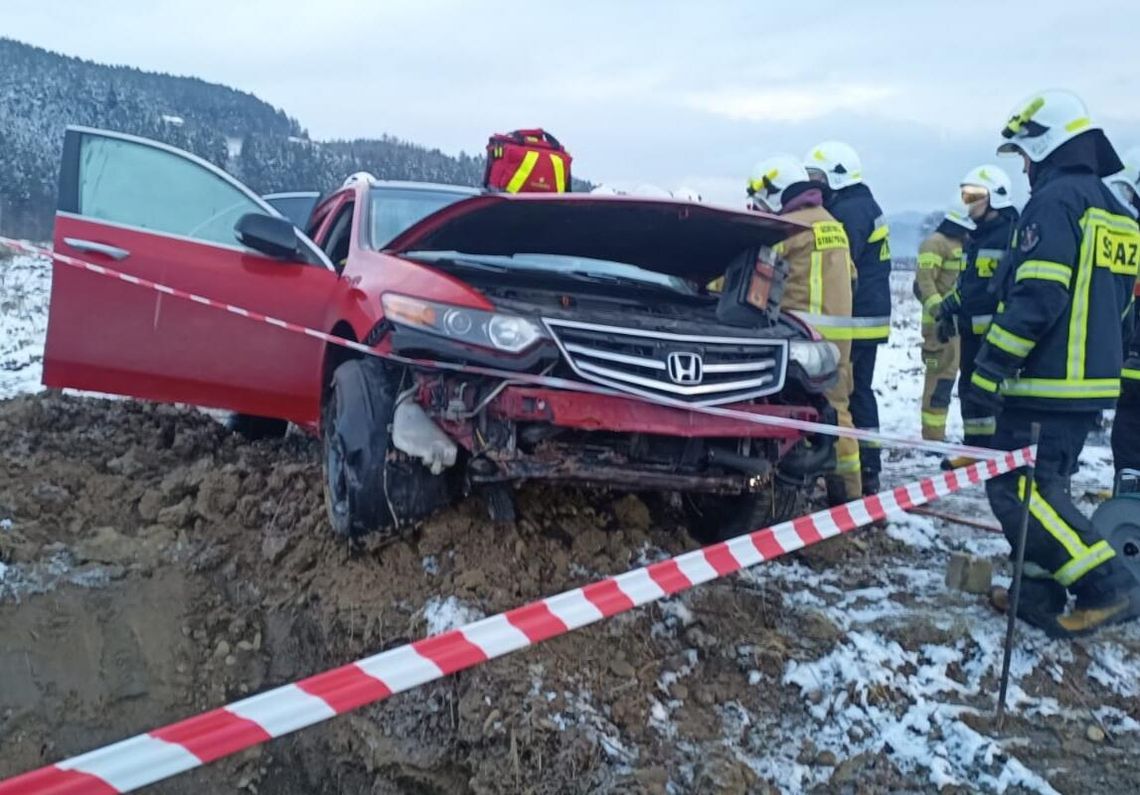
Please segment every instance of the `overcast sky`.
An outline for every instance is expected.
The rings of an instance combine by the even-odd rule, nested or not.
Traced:
[[[325,0],[303,3],[280,0],[4,0],[1,34],[83,58],[199,77],[249,91],[298,118],[314,138],[372,137],[387,133],[451,152],[480,150],[489,132],[541,125],[554,132],[574,154],[576,173],[594,181],[655,183],[667,188],[688,185],[719,201],[741,204],[747,172],[758,158],[784,150],[797,155],[824,138],[846,139],[863,155],[865,177],[888,212],[942,206],[966,169],[993,158],[999,131],[1014,104],[1039,88],[1064,87],[1080,93],[1121,150],[1140,144],[1140,4],[1135,0],[1041,0],[928,2],[895,0],[702,2],[587,0],[516,3],[439,0]],[[1020,163],[1001,158],[1021,190]]]

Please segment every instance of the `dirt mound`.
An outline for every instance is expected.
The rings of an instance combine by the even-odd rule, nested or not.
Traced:
[[[478,498],[465,501],[397,542],[350,545],[331,536],[324,521],[317,444],[301,434],[271,442],[245,443],[203,413],[170,407],[48,394],[0,402],[0,777],[13,774],[435,632],[677,552],[692,543],[668,515],[655,515],[635,496],[533,486],[518,492],[518,522],[495,526]],[[810,726],[814,709],[836,693],[812,692],[786,680],[790,660],[814,661],[850,641],[821,601],[779,582],[752,577],[725,580],[422,688],[160,784],[159,792],[388,793],[763,792],[805,788],[780,780],[784,769],[758,761],[769,728],[787,721]],[[885,747],[845,757],[805,742],[787,752],[802,777],[829,792],[928,789],[924,770],[900,770]],[[875,561],[861,543],[837,556],[788,567],[789,576],[825,565]],[[864,571],[830,584],[829,596],[879,583]],[[915,633],[914,647],[932,642],[933,632]],[[1130,771],[1108,780],[1125,792]]]

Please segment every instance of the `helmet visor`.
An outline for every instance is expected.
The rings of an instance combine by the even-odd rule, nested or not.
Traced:
[[[961,201],[968,206],[984,201],[989,202],[990,193],[988,189],[982,186],[972,185],[961,185]]]
[[[826,182],[827,180],[825,171],[821,169],[809,166],[807,166],[806,170],[809,177],[812,181],[821,182]]]

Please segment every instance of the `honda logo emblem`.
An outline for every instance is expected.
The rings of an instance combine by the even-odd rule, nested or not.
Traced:
[[[690,385],[701,384],[703,377],[703,361],[699,354],[688,352],[672,352],[668,354],[666,361],[668,374],[673,383]]]

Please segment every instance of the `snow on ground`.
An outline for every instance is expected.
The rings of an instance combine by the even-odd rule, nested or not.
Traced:
[[[51,267],[47,260],[23,255],[8,257],[0,250],[0,399],[21,393],[39,391],[41,378],[44,338],[46,330],[47,310],[50,293]]]

